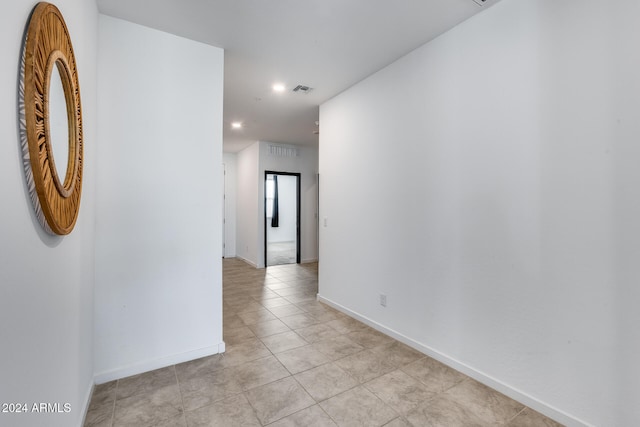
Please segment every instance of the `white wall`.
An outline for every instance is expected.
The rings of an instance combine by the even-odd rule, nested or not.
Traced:
[[[224,223],[225,230],[224,234],[225,242],[225,250],[224,257],[236,257],[236,227],[237,211],[236,207],[237,187],[237,155],[234,153],[223,153],[223,159],[225,170],[225,225]]]
[[[36,2],[23,0],[4,2],[0,23],[0,44],[4,57],[0,65],[0,139],[0,198],[3,204],[0,213],[0,403],[70,403],[71,413],[33,414],[0,414],[0,425],[23,426],[43,425],[52,426],[76,426],[81,424],[93,382],[93,315],[95,182],[96,170],[96,93],[97,81],[96,60],[98,12],[94,0],[56,0],[56,4],[63,14],[71,36],[78,67],[83,115],[84,152],[83,191],[78,221],[72,233],[64,238],[45,235],[35,218],[26,187],[20,149],[17,121],[17,101],[18,71],[22,39],[30,14]]]
[[[254,143],[237,154],[237,189],[236,204],[237,208],[236,225],[236,246],[237,256],[243,259],[253,265],[257,267],[258,233],[258,188],[259,176],[258,178],[259,147],[258,143]]]
[[[96,380],[100,382],[223,351],[221,294],[222,222],[222,114],[223,50],[106,16],[100,16],[99,61],[100,165],[97,182],[95,357]]]
[[[320,175],[320,216],[329,222],[320,231],[320,295],[324,299],[362,317],[406,341],[569,425],[627,426],[640,424],[640,310],[636,309],[640,296],[640,197],[640,143],[640,51],[639,2],[607,1],[504,0],[321,106]],[[388,307],[378,306],[378,294],[388,294]]]
[[[296,213],[297,209],[296,198],[297,191],[296,189],[297,177],[292,175],[278,175],[277,179],[278,183],[278,189],[279,223],[278,227],[271,227],[271,217],[267,216],[267,242],[289,242],[296,241],[297,217]]]

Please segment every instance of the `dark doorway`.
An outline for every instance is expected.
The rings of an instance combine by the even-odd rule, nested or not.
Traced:
[[[270,171],[265,171],[264,200],[264,220],[265,266],[270,266],[287,264],[300,263],[300,184],[301,174],[297,173]]]

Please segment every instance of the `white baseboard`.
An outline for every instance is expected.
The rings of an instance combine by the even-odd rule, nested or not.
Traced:
[[[326,304],[411,347],[472,378],[488,386],[521,403],[536,411],[541,413],[556,421],[569,427],[593,427],[593,425],[589,424],[508,385],[474,368],[444,354],[424,344],[414,340],[396,331],[378,323],[335,302],[318,294],[317,300]]]
[[[257,264],[239,255],[235,257],[241,260],[255,268],[258,268]]]
[[[310,258],[312,259],[307,259],[301,260],[301,264],[310,263],[314,263],[318,262],[318,258]]]
[[[167,356],[130,365],[105,372],[99,373],[94,375],[94,382],[96,385],[138,374],[173,365],[216,354],[223,353],[226,347],[224,341],[216,345],[183,353]]]

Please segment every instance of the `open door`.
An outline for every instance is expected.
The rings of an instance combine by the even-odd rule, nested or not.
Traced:
[[[269,266],[300,263],[300,173],[265,171],[265,209],[264,218],[265,266]]]

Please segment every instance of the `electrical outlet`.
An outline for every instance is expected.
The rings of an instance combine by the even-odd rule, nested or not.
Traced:
[[[386,307],[387,305],[387,295],[385,294],[380,294],[379,296],[380,304],[382,307]]]

